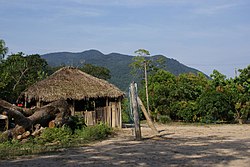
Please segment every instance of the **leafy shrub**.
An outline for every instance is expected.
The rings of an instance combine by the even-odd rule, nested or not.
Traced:
[[[76,129],[82,129],[87,126],[85,123],[84,119],[83,117],[75,116],[70,116],[70,117],[67,123],[66,122],[66,126],[68,126],[72,131],[74,133]]]
[[[171,118],[167,115],[162,115],[158,116],[158,118],[159,122],[164,124],[167,123],[171,122]]]
[[[61,144],[67,144],[72,138],[72,132],[70,128],[68,127],[64,127],[60,128],[46,128],[41,135],[42,136],[37,137],[35,141],[40,144],[51,143],[57,143],[57,142]]]
[[[232,121],[234,117],[233,118],[234,115],[231,108],[229,99],[228,98],[224,93],[215,91],[216,90],[211,90],[202,94],[201,96],[198,100],[198,113],[199,113],[201,117],[200,121],[202,122],[209,123],[220,121]]]
[[[75,135],[82,140],[89,140],[87,141],[98,140],[103,139],[107,137],[111,134],[112,130],[110,127],[105,124],[101,124],[103,123],[100,124],[95,126],[89,126],[87,127],[82,130],[76,130]]]

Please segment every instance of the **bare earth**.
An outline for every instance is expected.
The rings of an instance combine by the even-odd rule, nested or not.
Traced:
[[[158,136],[153,136],[152,131],[145,125],[142,126],[143,141],[135,141],[130,128],[126,128],[118,132],[118,134],[113,138],[87,146],[73,149],[70,149],[48,155],[44,155],[24,157],[13,160],[8,160],[0,161],[0,167],[19,166],[30,166],[34,167],[45,166],[99,166],[154,166],[160,167],[167,166],[187,166],[198,167],[202,166],[217,167],[225,166],[228,167],[232,166],[243,167],[250,167],[250,125],[208,125],[204,126],[186,125],[157,125],[157,129],[161,132]]]

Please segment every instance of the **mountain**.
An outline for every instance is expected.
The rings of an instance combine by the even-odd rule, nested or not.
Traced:
[[[86,63],[104,67],[109,68],[111,76],[110,82],[117,86],[125,92],[129,86],[130,82],[134,80],[138,82],[138,78],[134,78],[134,76],[130,74],[130,70],[129,65],[132,61],[133,56],[126,55],[117,53],[104,54],[97,50],[87,50],[87,51],[76,53],[66,52],[62,52],[52,53],[41,55],[42,58],[46,59],[46,60],[50,66],[70,65],[73,66],[81,66]],[[156,59],[161,57],[165,60],[165,64],[166,70],[174,74],[174,75],[178,75],[182,73],[186,73],[190,72],[195,73],[200,72],[193,68],[184,65],[177,61],[178,60],[168,58],[162,55],[156,55],[149,58]]]

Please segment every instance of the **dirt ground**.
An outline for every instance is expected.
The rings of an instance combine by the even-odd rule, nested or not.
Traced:
[[[0,161],[0,167],[21,166],[31,167],[47,166],[96,166],[100,167],[121,166],[143,166],[147,167],[152,166],[162,167],[167,166],[187,166],[198,167],[202,166],[217,167],[227,166],[228,167],[250,167],[250,125],[207,125],[203,126],[187,125],[157,125],[157,129],[161,132],[158,136],[153,136],[151,129],[146,126],[148,125],[142,125],[142,130],[143,140],[139,141],[135,141],[130,128],[125,128],[119,132],[115,137],[83,147],[65,150],[55,153],[47,155],[32,156],[24,157],[13,160],[8,160]]]

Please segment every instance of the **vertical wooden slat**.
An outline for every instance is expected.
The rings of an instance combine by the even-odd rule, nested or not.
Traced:
[[[107,121],[109,126],[112,126],[112,121],[111,120],[112,116],[111,111],[111,106],[108,106],[107,115]]]
[[[93,111],[91,112],[92,114],[93,125],[96,125],[97,123],[97,116],[96,111]]]
[[[119,119],[120,121],[119,117],[120,117],[118,109],[118,102],[116,100],[115,105],[116,119],[116,126],[118,129],[119,125]]]
[[[112,110],[112,127],[116,127],[116,109],[115,102],[112,102],[111,106]]]

